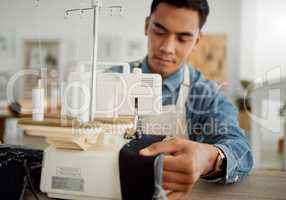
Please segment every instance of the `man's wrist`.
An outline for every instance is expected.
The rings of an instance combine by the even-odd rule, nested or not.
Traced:
[[[203,172],[202,176],[208,175],[210,173],[215,169],[217,159],[219,155],[219,153],[218,149],[214,146],[206,144],[207,145],[209,150],[208,150],[207,154],[209,155],[208,158],[208,163],[206,168]]]
[[[217,178],[221,176],[222,176],[224,169],[223,169],[225,165],[226,159],[224,152],[219,148],[215,147],[218,153],[215,163],[212,170],[211,170],[206,174],[203,175],[202,178]]]

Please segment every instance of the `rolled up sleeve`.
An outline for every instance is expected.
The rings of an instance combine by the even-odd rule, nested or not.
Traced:
[[[243,130],[239,128],[236,109],[227,98],[219,89],[214,82],[205,80],[200,73],[197,76],[190,89],[189,98],[186,106],[187,112],[188,130],[190,139],[198,142],[211,144],[222,150],[226,157],[226,168],[223,176],[209,181],[217,182],[226,184],[238,182],[249,173],[253,165],[253,159],[251,150],[245,134]]]

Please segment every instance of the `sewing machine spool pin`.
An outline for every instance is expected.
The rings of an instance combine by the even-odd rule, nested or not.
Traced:
[[[66,17],[71,13],[76,12],[80,12],[82,15],[84,11],[92,10],[93,12],[93,43],[92,64],[92,70],[90,94],[90,99],[89,116],[89,120],[92,121],[94,120],[94,114],[96,110],[96,101],[95,103],[96,95],[95,91],[96,85],[96,76],[97,70],[96,66],[97,62],[98,39],[98,18],[100,9],[102,9],[102,1],[100,0],[94,0],[96,1],[92,1],[92,6],[88,8],[74,9],[67,10],[65,16]],[[121,6],[111,6],[106,8],[111,10],[111,16],[113,16],[113,11],[117,9],[119,9],[119,15],[121,16],[123,13],[124,8]]]

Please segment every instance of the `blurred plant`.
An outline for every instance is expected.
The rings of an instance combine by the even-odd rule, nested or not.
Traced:
[[[254,83],[248,80],[241,80],[240,83],[242,89],[244,94],[236,99],[236,104],[240,112],[241,111],[251,111],[251,104],[250,95],[251,93],[254,89]]]
[[[245,91],[249,93],[253,91],[254,87],[254,86],[253,82],[252,82],[248,80],[242,80],[241,79],[240,84],[244,90]]]
[[[286,101],[282,107],[281,106],[280,112],[280,116],[286,116]]]

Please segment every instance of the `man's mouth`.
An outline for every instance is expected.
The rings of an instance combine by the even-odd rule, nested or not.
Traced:
[[[174,60],[172,59],[164,58],[159,56],[155,56],[154,59],[154,60],[160,64],[164,65],[169,64],[173,64],[174,62]]]

